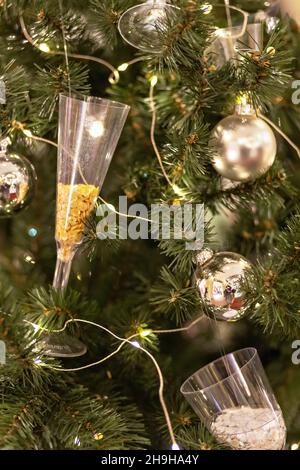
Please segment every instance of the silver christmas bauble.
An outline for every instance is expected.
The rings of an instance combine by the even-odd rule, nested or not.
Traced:
[[[27,206],[28,206],[32,199],[35,191],[35,187],[37,178],[35,170],[33,166],[25,157],[12,153],[6,150],[2,150],[0,153],[0,217],[10,217],[17,213]]]
[[[239,320],[245,312],[245,308],[244,295],[241,289],[241,282],[244,278],[245,270],[251,268],[251,264],[241,255],[229,252],[221,252],[214,255],[203,264],[199,263],[196,274],[196,284],[202,299],[207,306],[206,313],[214,319],[231,322]]]
[[[263,119],[259,118],[254,115],[237,114],[225,118],[215,127],[212,133],[211,144],[213,151],[213,165],[215,169],[219,174],[228,179],[242,182],[254,179],[264,174],[273,164],[276,156],[277,148],[276,138],[272,129]]]

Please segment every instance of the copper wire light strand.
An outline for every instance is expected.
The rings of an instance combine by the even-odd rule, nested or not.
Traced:
[[[114,83],[118,83],[120,75],[117,69],[111,64],[105,60],[97,57],[86,55],[68,52],[68,56],[72,58],[83,60],[92,61],[100,64],[104,66],[109,69],[112,73],[112,77],[114,77]],[[40,50],[38,46],[30,35],[26,27],[22,14],[19,18],[21,28],[24,36],[31,45]],[[59,51],[53,51],[49,50],[46,54],[65,56],[65,52]]]
[[[43,331],[54,333],[59,333],[64,331],[69,323],[85,323],[96,327],[108,333],[116,339],[122,342],[119,347],[107,356],[96,362],[81,367],[66,369],[52,366],[44,364],[43,366],[57,371],[68,372],[72,372],[81,370],[101,364],[118,353],[125,344],[128,344],[140,350],[150,358],[156,368],[159,379],[159,389],[158,393],[161,406],[164,414],[173,448],[177,448],[177,442],[176,442],[173,428],[170,416],[164,397],[164,381],[163,374],[159,365],[154,356],[137,342],[130,341],[140,335],[138,334],[131,335],[129,338],[123,338],[117,335],[105,327],[96,323],[86,320],[74,318],[67,321],[62,329],[56,330],[49,330],[45,328],[39,328]]]
[[[150,133],[151,143],[161,168],[163,174],[165,178],[168,183],[172,188],[172,190],[174,186],[169,177],[164,167],[162,159],[156,143],[155,134],[155,132],[157,116],[156,108],[154,98],[154,93],[155,83],[154,85],[153,79],[150,84],[150,90],[149,97],[150,107],[152,114],[151,130]]]

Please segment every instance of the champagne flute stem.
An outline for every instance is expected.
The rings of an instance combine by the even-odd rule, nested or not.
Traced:
[[[73,256],[71,259],[67,261],[63,261],[58,258],[57,257],[55,273],[53,283],[53,287],[57,289],[64,289],[67,287],[69,279],[72,263],[72,262]]]

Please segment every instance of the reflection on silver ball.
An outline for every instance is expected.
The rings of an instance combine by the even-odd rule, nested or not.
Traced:
[[[215,319],[231,322],[239,320],[245,312],[244,295],[240,288],[241,280],[243,279],[245,270],[251,268],[251,265],[245,258],[238,254],[227,252],[221,252],[216,254],[203,265],[199,265],[196,274],[196,283],[203,301],[207,306],[207,314]]]
[[[28,206],[32,199],[34,194],[36,181],[37,177],[33,165],[25,158],[20,156],[3,150],[0,154],[0,217],[10,217],[17,213],[27,206]]]
[[[163,45],[161,39],[161,34],[167,27],[167,23],[170,24],[170,20],[175,19],[175,13],[179,8],[173,5],[168,4],[164,1],[158,1],[156,2],[146,2],[132,7],[125,11],[120,18],[118,26],[120,34],[126,42],[142,51],[147,52],[160,53],[163,49]]]
[[[265,173],[273,164],[276,156],[277,148],[276,138],[272,129],[264,120],[253,115],[241,115],[237,114],[223,119],[213,130],[211,141],[211,145],[214,150],[213,161],[213,165],[216,171],[222,176],[231,180],[242,182],[257,178]]]

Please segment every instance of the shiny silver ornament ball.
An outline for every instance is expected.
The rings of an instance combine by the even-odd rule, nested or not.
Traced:
[[[0,217],[11,217],[29,205],[34,195],[37,177],[33,165],[24,157],[5,150],[0,152]]]
[[[270,126],[262,119],[253,115],[237,114],[225,118],[215,127],[212,133],[211,144],[214,151],[213,158],[213,165],[216,171],[222,176],[228,179],[241,182],[248,181],[257,178],[267,172],[273,164],[277,153],[277,145],[274,133]]]
[[[203,265],[199,264],[197,268],[196,277],[196,284],[202,299],[208,308],[206,312],[208,316],[214,319],[223,321],[232,322],[239,320],[245,314],[245,308],[244,295],[241,289],[241,282],[244,278],[245,270],[251,268],[251,264],[241,255],[229,252],[221,252],[214,255],[207,261]]]

